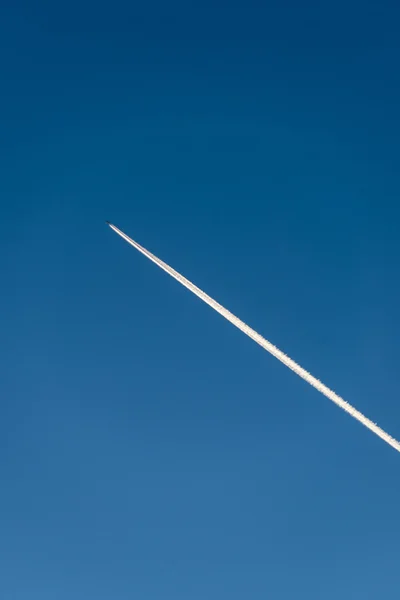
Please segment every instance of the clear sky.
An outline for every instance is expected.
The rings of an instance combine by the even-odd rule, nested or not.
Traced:
[[[5,0],[0,22],[1,68],[1,218],[0,519],[1,600],[205,600],[236,599],[373,600],[399,594],[400,455],[311,388],[132,249],[103,223],[107,218],[188,277],[396,437],[400,437],[400,277],[400,168],[400,46],[396,2],[200,2],[69,2]]]

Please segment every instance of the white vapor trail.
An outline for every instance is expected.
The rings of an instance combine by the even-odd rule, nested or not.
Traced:
[[[391,436],[383,430],[359,411],[317,379],[274,345],[259,334],[183,276],[167,264],[137,243],[112,224],[107,222],[110,227],[126,241],[153,262],[201,299],[262,347],[308,383],[366,427],[399,452],[400,452],[400,442]]]

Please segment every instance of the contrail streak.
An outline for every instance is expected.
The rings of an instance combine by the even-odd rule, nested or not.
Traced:
[[[125,234],[111,223],[107,222],[110,227],[126,241],[153,262],[201,299],[262,347],[308,383],[366,427],[399,452],[400,452],[400,442],[391,436],[342,398],[290,358],[274,345],[259,334],[183,276],[167,264],[144,248]]]

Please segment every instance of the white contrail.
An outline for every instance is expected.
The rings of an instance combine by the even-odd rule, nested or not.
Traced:
[[[396,450],[400,452],[400,442],[395,439],[338,395],[313,376],[275,346],[218,303],[195,285],[167,264],[144,248],[125,234],[111,223],[106,222],[112,229],[125,240],[162,269],[182,284],[248,336],[308,383],[382,439]]]

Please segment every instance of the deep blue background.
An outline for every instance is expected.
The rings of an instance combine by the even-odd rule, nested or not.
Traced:
[[[199,285],[394,435],[400,437],[399,370],[400,70],[399,9],[387,2],[353,2],[200,3],[64,2],[3,2],[0,29],[1,60],[1,196],[0,541],[0,597],[5,600],[257,599],[292,600],[380,599],[400,593],[399,455],[303,382],[118,238],[103,222],[109,219]]]

